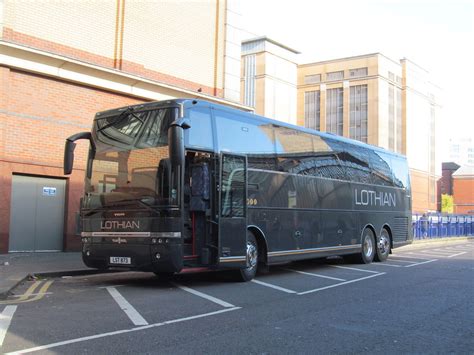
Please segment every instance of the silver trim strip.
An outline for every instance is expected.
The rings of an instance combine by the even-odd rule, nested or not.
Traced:
[[[269,251],[268,256],[272,257],[276,256],[280,256],[296,254],[318,253],[320,253],[330,251],[344,250],[351,249],[356,249],[361,248],[361,244],[352,244],[354,245],[340,246],[333,247],[317,248],[306,249],[296,250],[290,250],[282,251],[270,252]]]
[[[164,238],[181,238],[181,232],[81,232],[81,237],[143,237]]]
[[[221,257],[219,258],[219,262],[231,262],[242,261],[246,261],[246,256],[235,256],[231,257]]]

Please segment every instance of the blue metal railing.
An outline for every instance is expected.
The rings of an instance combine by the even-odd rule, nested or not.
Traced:
[[[464,236],[474,236],[474,216],[470,215],[466,215],[426,214],[422,215],[414,214],[412,220],[412,226],[414,239],[423,239],[438,238]]]

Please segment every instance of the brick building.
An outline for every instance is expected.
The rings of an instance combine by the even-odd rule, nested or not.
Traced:
[[[453,181],[453,191],[454,213],[461,214],[474,214],[474,166],[462,166],[452,175]]]
[[[460,165],[453,162],[443,162],[442,165],[442,177],[438,180],[437,184],[438,194],[438,211],[441,211],[441,195],[444,194],[452,196],[453,194],[453,180],[452,176],[454,172],[460,168]]]
[[[180,97],[197,97],[245,109],[249,108],[240,104],[240,54],[241,42],[237,4],[232,1],[188,2],[127,2],[123,0],[91,3],[51,1],[41,2],[0,0],[0,193],[0,253],[12,251],[63,250],[76,250],[79,244],[76,234],[76,216],[82,191],[87,143],[78,143],[75,168],[71,176],[63,177],[62,164],[65,138],[77,132],[89,130],[95,113],[102,110],[148,101]]]

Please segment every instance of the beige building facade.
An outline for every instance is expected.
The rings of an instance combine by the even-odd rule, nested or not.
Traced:
[[[297,124],[297,68],[296,57],[299,52],[293,49],[283,45],[267,37],[260,37],[242,41],[242,61],[241,65],[242,69],[241,78],[241,102],[246,105],[254,108],[255,112],[260,115],[293,124]]]
[[[438,88],[429,82],[429,75],[427,71],[406,59],[395,61],[379,53],[298,65],[298,124],[311,128],[340,135],[384,148],[407,156],[411,173],[413,208],[414,212],[436,211],[436,181],[439,174],[436,170],[436,120],[439,115],[439,105],[436,100]]]

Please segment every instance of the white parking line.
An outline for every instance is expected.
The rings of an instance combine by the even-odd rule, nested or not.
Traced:
[[[10,306],[6,306],[2,313],[0,313],[0,348],[2,345],[4,340],[7,333],[7,331],[11,323],[14,314],[18,306],[14,305],[8,305]]]
[[[133,323],[135,325],[147,325],[149,324],[139,313],[117,290],[115,287],[106,287],[107,290],[117,303],[119,306],[126,314]]]
[[[393,261],[401,263],[410,263],[408,264],[416,263],[416,261],[399,260],[398,260],[394,258],[392,257],[391,256],[390,261]]]
[[[431,259],[433,260],[428,260],[421,262],[410,265],[404,266],[407,267],[411,267],[415,266],[429,263],[434,262],[439,260],[437,259]]]
[[[178,283],[171,283],[175,286],[185,291],[205,299],[220,305],[223,307],[228,308],[235,308],[235,306],[229,303],[212,296],[206,294],[195,290],[185,286],[177,284]]]
[[[421,251],[422,253],[427,255],[429,254],[437,257],[441,257],[450,258],[460,255],[466,254],[468,252],[464,251],[458,253],[452,254],[454,252],[449,250],[437,251],[442,249],[433,249],[431,250],[427,250]],[[457,251],[458,250],[454,251],[457,252]]]
[[[429,249],[435,251],[439,251],[443,252],[452,253],[453,251],[453,250],[448,249],[450,248],[439,248],[435,249]],[[458,250],[454,250],[455,251],[459,251]]]
[[[17,355],[53,348],[70,344],[82,342],[106,337],[111,336],[124,334],[148,329],[182,322],[197,319],[211,316],[223,313],[240,309],[240,307],[236,307],[234,308],[228,308],[221,310],[178,319],[137,327],[133,328],[99,334],[58,342],[17,351],[8,353],[5,355]]]
[[[282,287],[267,283],[258,280],[253,279],[251,282],[264,286],[277,290],[287,293],[291,294],[295,294],[298,292],[291,290],[287,289]]]
[[[282,270],[290,271],[293,272],[305,275],[311,276],[328,279],[338,281],[346,281],[345,279],[337,278],[319,274],[312,273],[296,270],[292,269],[282,268]]]
[[[356,268],[350,267],[341,266],[337,265],[327,265],[329,266],[337,268],[345,269],[349,270],[365,272],[369,273],[378,274],[380,273],[378,271],[374,271],[370,270]]]
[[[382,266],[395,267],[397,268],[404,267],[406,266],[391,264],[384,262],[380,262],[382,263],[375,263],[372,265],[377,266]]]
[[[297,293],[297,295],[303,295],[317,292],[336,287],[342,286],[348,284],[358,282],[367,279],[383,275],[386,273],[378,273],[376,274],[361,278],[340,283],[324,287],[312,290]]]
[[[470,248],[458,248],[450,247],[452,248],[447,248],[444,250],[448,250],[452,252],[459,252],[463,251],[467,252],[471,252],[474,251]]]
[[[101,289],[106,289],[110,287],[115,288],[125,286],[124,284],[117,284],[117,285],[101,286],[96,288]]]
[[[429,253],[433,252],[434,253],[438,253],[442,255],[449,255],[453,253],[453,251],[442,249],[430,249],[428,250],[424,250],[421,252],[425,253]]]
[[[408,256],[400,255],[396,255],[397,258],[405,258],[410,259],[425,260],[431,260],[433,259],[428,259],[420,257],[414,256]]]
[[[428,256],[440,258],[445,258],[448,256],[444,255],[437,254],[431,253],[424,253],[420,255],[424,256]],[[416,254],[415,252],[411,252],[408,254],[413,255],[419,255],[421,254]]]
[[[426,249],[418,251],[422,253],[435,254],[448,255],[452,252],[440,251],[438,251],[434,249]]]
[[[450,258],[461,255],[468,253],[466,252],[462,252],[452,255],[448,256],[448,258]]]

